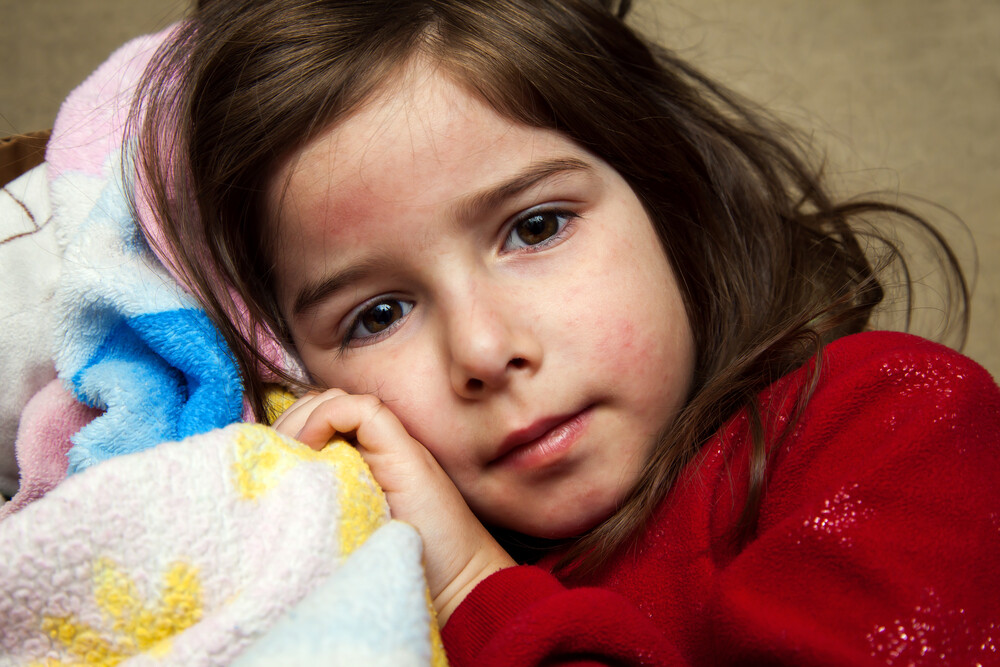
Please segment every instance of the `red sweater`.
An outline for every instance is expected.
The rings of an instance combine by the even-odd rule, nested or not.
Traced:
[[[745,501],[748,441],[745,416],[738,416],[717,433],[662,503],[635,551],[620,556],[598,575],[570,589],[548,572],[555,558],[500,571],[480,583],[452,615],[442,634],[452,665],[617,664],[728,664],[849,665],[1000,664],[1000,390],[985,370],[951,350],[905,334],[879,332],[850,336],[826,347],[819,384],[793,433],[772,456],[755,536],[738,549],[729,538]],[[804,371],[789,374],[761,395],[764,408],[802,387]],[[771,414],[788,414],[787,400]]]

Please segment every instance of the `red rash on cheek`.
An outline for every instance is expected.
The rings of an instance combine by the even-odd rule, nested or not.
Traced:
[[[625,351],[630,351],[634,348],[635,330],[634,326],[630,321],[626,321],[621,324],[617,333],[617,341],[619,346]]]
[[[626,372],[631,370],[633,351],[635,347],[635,325],[629,321],[614,322],[610,321],[605,321],[598,324],[604,331],[599,348],[606,360],[619,367],[618,370]]]

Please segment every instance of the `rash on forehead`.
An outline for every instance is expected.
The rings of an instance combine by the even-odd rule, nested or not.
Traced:
[[[272,216],[292,220],[329,220],[341,228],[380,218],[379,209],[403,204],[417,208],[439,206],[453,200],[464,182],[470,190],[495,174],[497,153],[511,152],[511,144],[531,152],[544,152],[550,148],[534,134],[493,111],[440,68],[420,68],[418,60],[377,91],[360,108],[309,143],[282,168],[271,184]],[[428,184],[427,172],[453,173],[450,182]],[[484,110],[489,117],[490,132],[484,132]]]
[[[525,200],[534,183],[553,182],[555,173],[587,171],[591,179],[589,188],[597,187],[594,166],[601,161],[555,131],[523,125],[500,114],[450,76],[441,76],[439,69],[421,69],[415,65],[381,88],[353,113],[327,128],[284,163],[269,185],[268,202],[276,236],[275,275],[279,301],[288,316],[310,296],[325,293],[316,285],[344,283],[333,279],[358,266],[371,266],[376,257],[395,272],[415,262],[413,250],[445,237],[453,229],[475,228],[494,236],[502,219],[516,212],[509,209],[518,195]]]

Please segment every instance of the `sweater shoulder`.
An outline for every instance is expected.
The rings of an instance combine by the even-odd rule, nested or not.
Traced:
[[[852,427],[875,431],[884,422],[897,431],[903,416],[910,425],[952,422],[953,430],[962,431],[981,420],[993,423],[1000,405],[1000,390],[991,375],[973,360],[943,345],[912,335],[896,332],[867,332],[842,338],[828,345],[819,361],[815,388],[804,405],[799,431],[804,435],[812,431],[814,435]],[[818,365],[814,364],[796,372],[807,377]]]
[[[760,518],[766,526],[769,513],[774,519],[811,497],[825,497],[860,484],[879,487],[888,496],[911,493],[913,488],[954,484],[988,486],[1000,470],[1000,389],[986,370],[967,357],[940,344],[911,335],[893,332],[872,332],[849,336],[827,345],[821,360],[816,385],[785,440],[780,441],[768,467],[768,496]],[[798,387],[805,386],[808,369],[800,369]]]
[[[889,331],[871,331],[847,336],[830,343],[824,351],[823,365],[827,367],[826,376],[838,374],[870,374],[874,379],[895,377],[904,382],[918,380],[922,369],[934,368],[937,375],[953,375],[956,381],[995,386],[995,382],[988,372],[973,360],[946,346],[911,334]]]

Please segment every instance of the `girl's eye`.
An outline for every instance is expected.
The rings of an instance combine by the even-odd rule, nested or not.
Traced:
[[[345,344],[355,341],[362,342],[366,339],[373,339],[390,330],[408,314],[413,309],[413,303],[395,298],[383,298],[366,306],[357,314],[345,339]]]
[[[505,249],[516,249],[543,245],[552,240],[562,232],[570,220],[577,216],[573,213],[561,210],[532,211],[515,222],[505,242]]]

